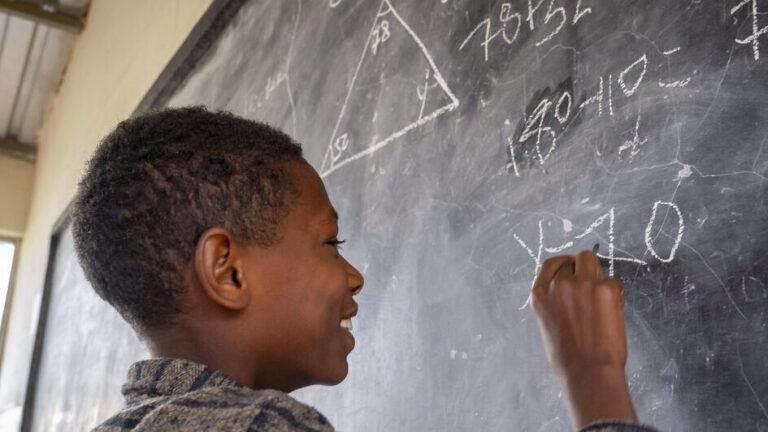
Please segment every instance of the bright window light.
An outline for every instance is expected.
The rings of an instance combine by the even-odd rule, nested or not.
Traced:
[[[0,317],[3,317],[7,293],[9,287],[15,248],[15,243],[0,240]]]

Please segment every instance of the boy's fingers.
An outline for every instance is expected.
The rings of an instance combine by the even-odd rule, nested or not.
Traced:
[[[605,279],[602,267],[596,254],[590,251],[581,251],[575,258],[575,276],[579,279],[601,280]]]
[[[615,278],[609,278],[611,279],[607,279],[603,282],[613,287],[619,292],[619,298],[620,304],[623,308],[624,302],[624,289],[623,284],[619,279]]]
[[[550,283],[558,273],[563,266],[573,266],[574,261],[574,257],[569,255],[564,255],[551,258],[547,260],[543,263],[540,271],[534,283],[533,288],[542,287],[548,287]],[[563,276],[561,273],[559,276]]]
[[[562,265],[560,267],[555,273],[553,278],[553,282],[559,278],[567,278],[572,277],[575,273],[575,266],[574,262],[570,262]]]

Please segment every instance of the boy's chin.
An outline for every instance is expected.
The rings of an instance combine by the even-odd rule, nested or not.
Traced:
[[[323,385],[332,386],[337,385],[344,381],[348,374],[348,365],[345,359],[344,364],[340,364],[334,368],[334,370],[328,372],[323,379],[319,380],[318,384]]]

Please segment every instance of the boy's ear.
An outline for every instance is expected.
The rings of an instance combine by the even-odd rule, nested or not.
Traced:
[[[246,307],[250,300],[250,293],[245,284],[242,250],[235,245],[231,235],[228,231],[221,228],[211,228],[203,233],[197,242],[194,259],[195,272],[204,291],[209,298],[223,307],[232,310],[240,310]]]

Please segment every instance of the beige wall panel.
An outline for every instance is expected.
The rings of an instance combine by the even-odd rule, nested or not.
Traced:
[[[21,237],[25,230],[34,182],[35,167],[34,163],[0,155],[0,236],[13,237]]]

